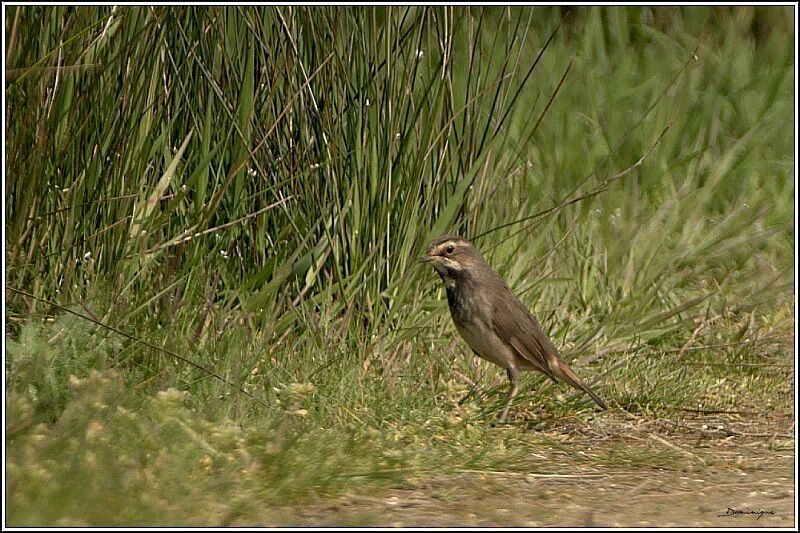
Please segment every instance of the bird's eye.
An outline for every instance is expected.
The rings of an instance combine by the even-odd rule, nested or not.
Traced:
[[[451,244],[447,246],[446,250],[445,250],[447,254],[451,254],[454,252],[455,248],[455,246]]]

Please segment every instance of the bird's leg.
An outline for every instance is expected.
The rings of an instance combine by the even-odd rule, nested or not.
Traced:
[[[501,415],[499,421],[500,423],[504,423],[511,405],[515,396],[517,395],[519,387],[519,370],[514,366],[507,368],[507,375],[510,382],[510,387],[509,394],[506,406]]]

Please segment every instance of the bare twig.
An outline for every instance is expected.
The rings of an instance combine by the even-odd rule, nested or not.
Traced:
[[[121,200],[138,198],[140,194],[129,194],[104,198],[56,209],[55,210],[27,217],[26,220],[30,221],[37,220],[63,212],[101,203]],[[166,194],[159,199],[159,201],[165,201],[173,199],[175,195],[171,193],[170,194]]]
[[[708,344],[682,348],[659,350],[659,353],[672,353],[684,351],[693,351],[706,349],[736,346],[756,343],[767,340],[782,339],[792,339],[791,335],[780,334],[782,335],[772,335],[750,340],[741,341],[726,343]]]
[[[150,253],[170,247],[182,244],[198,237],[221,230],[257,216],[267,211],[283,204],[292,199],[292,195],[285,198],[247,215],[221,225],[198,232],[179,237],[151,248],[146,253]]]
[[[551,95],[548,101],[534,126],[529,135],[529,138],[531,138],[546,114],[558,93],[563,84],[572,65],[573,61],[571,59],[554,91]]]
[[[73,248],[75,248],[95,238],[101,234],[109,231],[120,224],[125,222],[132,218],[132,215],[128,215],[103,228],[85,238],[75,242],[68,246],[42,256],[40,257],[48,257],[60,254]],[[9,270],[31,266],[35,266],[35,263],[30,262],[20,265],[8,265],[7,268]]]
[[[695,346],[683,346],[680,348],[651,350],[644,352],[638,352],[639,355],[682,353],[689,351],[695,351],[751,344],[755,344],[763,341],[778,340],[790,340],[793,336],[781,334],[766,336],[756,339],[726,343],[707,344]],[[588,356],[580,361],[580,366],[583,366],[612,353],[631,351],[636,351],[636,347],[625,343],[618,343],[605,347],[596,354]],[[794,367],[790,364],[768,363],[703,363],[683,362],[683,364],[691,365],[726,366],[737,366]]]
[[[166,354],[185,363],[226,384],[241,393],[249,397],[258,403],[266,407],[271,407],[267,403],[246,391],[239,386],[216,373],[189,359],[174,352],[134,336],[113,326],[104,323],[92,317],[81,314],[55,302],[39,297],[22,290],[7,286],[7,289],[22,295],[50,305],[61,310],[79,317],[136,342],[140,343],[150,348]]]
[[[638,168],[653,151],[673,124],[675,120],[674,118],[663,130],[651,147],[634,163],[624,170],[611,177],[606,179],[586,193],[577,196],[570,199],[565,199],[558,204],[529,216],[524,217],[492,228],[474,237],[473,241],[495,231],[514,225],[532,220],[538,219],[553,212],[560,210],[568,206],[597,195],[607,190],[610,185]],[[486,251],[491,250],[503,242],[502,240],[486,249]],[[512,234],[509,238],[525,229],[524,228]]]

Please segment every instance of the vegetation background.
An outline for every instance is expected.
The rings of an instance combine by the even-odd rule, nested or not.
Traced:
[[[564,474],[581,465],[685,470],[687,455],[656,445],[574,446],[568,462],[554,461],[567,429],[598,432],[620,420],[681,420],[689,412],[792,413],[794,312],[794,11],[792,7],[469,8],[465,7],[129,7],[5,6],[5,464],[8,525],[189,525],[299,523],[307,506],[344,494],[375,494],[471,472]],[[457,339],[435,274],[413,263],[431,238],[452,231],[470,237],[545,325],[564,355],[613,407],[607,414],[535,375],[526,376],[511,425],[491,426],[504,393],[499,370],[473,358]],[[334,513],[319,517],[320,524],[338,523]],[[489,392],[483,401],[474,392],[476,383]]]

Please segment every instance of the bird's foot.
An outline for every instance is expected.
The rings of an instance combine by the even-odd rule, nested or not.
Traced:
[[[506,406],[505,408],[494,424],[493,423],[494,426],[505,425],[508,418],[509,406]]]

